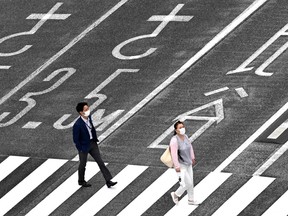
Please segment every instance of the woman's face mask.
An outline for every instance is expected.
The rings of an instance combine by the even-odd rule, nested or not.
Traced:
[[[185,128],[183,127],[184,128],[180,128],[179,131],[180,135],[184,135],[186,132]]]

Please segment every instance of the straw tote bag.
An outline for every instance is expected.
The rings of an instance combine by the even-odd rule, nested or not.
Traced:
[[[164,164],[170,168],[174,167],[173,166],[173,162],[170,150],[170,145],[164,152],[161,156],[160,159]]]

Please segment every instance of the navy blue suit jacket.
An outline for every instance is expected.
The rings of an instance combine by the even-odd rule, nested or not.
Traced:
[[[81,117],[79,117],[76,121],[73,126],[73,140],[75,144],[78,151],[83,152],[89,152],[90,148],[90,141],[91,141],[87,126]],[[92,131],[93,141],[97,142],[100,140],[98,140],[95,128],[93,125],[92,120],[90,115],[89,117],[90,125],[92,126],[91,131]]]

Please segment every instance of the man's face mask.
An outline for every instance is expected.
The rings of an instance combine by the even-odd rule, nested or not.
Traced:
[[[88,109],[88,110],[83,112],[85,117],[88,117],[89,116],[91,112],[90,113],[90,109]]]

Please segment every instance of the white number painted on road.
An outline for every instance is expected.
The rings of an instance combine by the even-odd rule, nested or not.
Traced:
[[[84,98],[87,99],[97,98],[99,99],[90,106],[90,110],[93,111],[103,102],[106,100],[107,96],[102,94],[97,93],[100,91],[119,75],[122,73],[135,73],[139,71],[139,69],[118,69],[111,75],[92,91]],[[117,110],[103,118],[102,118],[104,114],[105,110],[106,109],[99,109],[94,113],[92,114],[93,122],[94,122],[94,126],[96,126],[101,125],[95,130],[99,131],[103,130],[120,115],[125,111],[123,110]],[[77,119],[78,117],[68,124],[64,125],[62,124],[73,114],[64,114],[61,118],[54,123],[54,128],[59,129],[66,129],[71,128]]]
[[[285,25],[285,26],[272,37],[261,47],[254,53],[236,69],[228,72],[227,74],[231,74],[244,72],[252,70],[255,67],[246,67],[250,64],[261,54],[272,44],[280,37],[283,36],[287,36],[288,34],[287,29],[288,31],[288,24]],[[270,76],[274,74],[271,72],[264,72],[265,69],[285,51],[288,47],[288,42],[287,42],[281,47],[270,57],[261,65],[255,70],[255,74],[259,75],[260,76]]]
[[[28,105],[15,116],[11,119],[5,123],[1,123],[2,120],[7,117],[10,113],[11,112],[5,112],[0,115],[0,127],[5,127],[10,125],[16,122],[26,114],[36,105],[36,101],[30,97],[35,96],[42,95],[52,91],[57,88],[66,80],[77,71],[73,68],[62,68],[55,71],[48,76],[43,81],[47,82],[50,81],[59,74],[62,73],[66,73],[62,77],[57,80],[52,86],[42,91],[38,92],[29,92],[18,101],[22,101],[27,102]]]
[[[29,15],[26,19],[40,19],[40,21],[29,31],[17,33],[10,35],[7,36],[0,39],[0,44],[10,39],[21,36],[28,35],[32,35],[36,33],[36,32],[47,20],[52,19],[62,20],[67,18],[72,14],[54,14],[54,12],[64,3],[56,3],[48,13],[44,14],[33,14]],[[32,47],[32,45],[25,45],[25,46],[18,50],[14,52],[6,53],[1,53],[0,51],[0,57],[5,57],[17,55],[22,53],[26,51]]]
[[[160,25],[156,28],[152,34],[142,35],[135,37],[129,39],[121,43],[114,48],[112,52],[113,56],[119,59],[126,60],[130,60],[142,58],[147,56],[151,54],[156,51],[157,48],[152,48],[148,49],[145,53],[137,55],[131,56],[129,56],[121,54],[121,49],[128,44],[136,41],[141,39],[157,37],[160,32],[164,29],[169,22],[173,21],[182,22],[186,22],[190,21],[193,17],[194,16],[182,16],[176,15],[184,5],[185,4],[178,4],[172,11],[169,15],[156,15],[152,16],[147,20],[150,21],[161,21]]]
[[[217,100],[209,103],[189,111],[182,114],[177,117],[173,120],[173,122],[177,120],[186,121],[186,120],[197,121],[208,121],[201,127],[189,138],[191,142],[192,142],[198,138],[202,134],[212,125],[216,122],[218,124],[224,119],[223,102],[222,98]],[[167,145],[160,145],[161,142],[169,135],[174,131],[174,122],[169,128],[154,141],[147,147],[150,148],[167,148]],[[215,117],[205,116],[194,116],[193,114],[206,109],[210,107],[214,107],[215,109]]]

